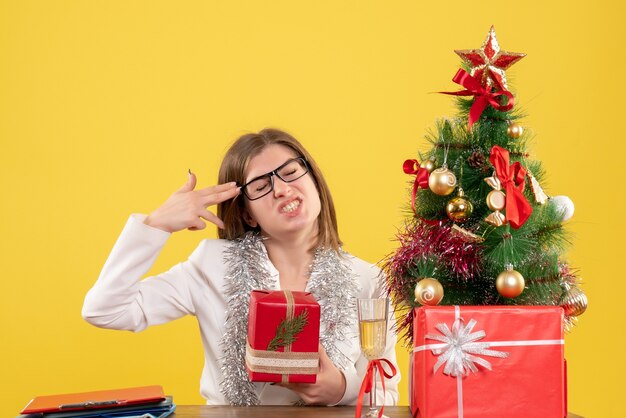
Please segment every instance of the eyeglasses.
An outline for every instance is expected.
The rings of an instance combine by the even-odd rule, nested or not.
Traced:
[[[241,187],[244,194],[249,200],[256,200],[270,193],[274,188],[274,181],[273,177],[276,176],[284,182],[289,183],[299,179],[309,172],[309,167],[307,162],[304,158],[301,157],[288,160],[278,168],[268,173],[253,179]]]

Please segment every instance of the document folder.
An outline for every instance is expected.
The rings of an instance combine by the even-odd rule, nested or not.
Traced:
[[[172,396],[167,396],[165,400],[160,402],[144,404],[137,404],[130,406],[111,408],[106,408],[91,410],[83,410],[66,412],[26,414],[20,415],[15,418],[164,418],[170,415],[175,411],[176,407],[172,400]]]
[[[31,400],[21,412],[21,414],[52,413],[57,412],[82,411],[103,408],[115,408],[136,405],[160,402],[166,399],[162,386],[148,386],[77,393],[43,396],[38,396]]]

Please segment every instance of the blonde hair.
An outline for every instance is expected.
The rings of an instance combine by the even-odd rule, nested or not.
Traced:
[[[335,209],[330,191],[319,168],[313,158],[297,140],[286,132],[276,129],[264,129],[259,132],[246,134],[237,139],[226,153],[221,165],[218,177],[219,184],[235,181],[239,185],[245,184],[245,174],[248,164],[253,157],[261,153],[266,146],[274,144],[281,145],[294,151],[297,157],[302,157],[306,159],[310,169],[308,174],[312,176],[320,198],[321,208],[318,218],[318,232],[317,245],[338,251],[342,243],[339,238]],[[219,238],[232,240],[240,237],[249,230],[260,230],[250,226],[244,221],[245,205],[244,195],[240,195],[235,198],[218,204],[217,214],[223,221],[226,228],[217,230]]]

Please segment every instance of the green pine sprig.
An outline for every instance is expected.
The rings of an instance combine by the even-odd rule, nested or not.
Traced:
[[[296,340],[298,335],[308,323],[308,310],[305,309],[300,315],[295,316],[292,320],[284,319],[281,322],[274,337],[270,342],[266,351],[276,351],[280,348],[294,343]]]

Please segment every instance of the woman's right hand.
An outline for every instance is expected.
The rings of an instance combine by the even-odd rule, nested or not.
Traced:
[[[196,183],[196,175],[189,171],[189,177],[185,185],[171,195],[164,204],[150,214],[143,222],[148,225],[172,233],[183,229],[200,230],[207,228],[205,220],[214,224],[224,230],[224,225],[221,219],[207,209],[207,207],[223,202],[236,196],[240,193],[240,188],[233,182],[194,190]]]

